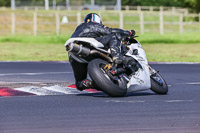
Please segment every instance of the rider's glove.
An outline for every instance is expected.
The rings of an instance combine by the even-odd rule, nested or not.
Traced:
[[[136,33],[135,30],[131,30],[129,31],[130,33],[130,37],[134,37]]]

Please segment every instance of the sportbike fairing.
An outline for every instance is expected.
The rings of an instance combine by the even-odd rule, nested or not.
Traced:
[[[128,91],[129,92],[138,91],[147,90],[151,88],[150,76],[148,63],[145,52],[142,48],[141,44],[138,42],[139,43],[134,43],[129,46],[130,49],[129,50],[126,55],[129,56],[133,57],[135,59],[139,62],[142,67],[142,69],[139,69],[131,78],[128,84],[127,83]],[[138,51],[138,53],[139,54],[135,55],[132,54],[135,49],[139,50]]]
[[[150,76],[148,63],[145,52],[142,48],[141,44],[138,42],[136,43],[132,43],[132,44],[128,46],[130,48],[128,52],[126,54],[127,56],[131,56],[132,57],[138,61],[142,67],[142,69],[140,69],[133,75],[132,76],[130,80],[127,85],[128,91],[129,92],[141,91],[150,89],[151,87]],[[77,38],[71,38],[65,43],[65,47],[66,46],[71,43],[80,42],[84,42],[88,43],[96,49],[105,53],[109,53],[110,52],[103,49],[104,45],[93,38],[89,38],[79,37]],[[85,59],[81,59],[74,55],[72,54],[74,53],[69,52],[69,55],[73,57],[75,60],[86,63],[88,62],[83,60]],[[138,54],[137,55],[133,54],[133,50],[134,50],[136,49],[138,50]]]

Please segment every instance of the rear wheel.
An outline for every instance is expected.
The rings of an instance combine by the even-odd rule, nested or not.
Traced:
[[[124,78],[123,77],[119,77],[117,80],[113,81],[108,75],[103,68],[109,63],[101,59],[93,59],[88,65],[88,72],[92,80],[94,81],[98,88],[110,96],[115,97],[121,97],[126,95],[127,91],[127,84]]]

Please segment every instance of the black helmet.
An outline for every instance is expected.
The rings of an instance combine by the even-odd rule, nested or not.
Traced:
[[[91,13],[87,15],[84,19],[84,23],[90,22],[94,22],[97,23],[102,24],[102,23],[101,19],[99,15],[95,13]]]

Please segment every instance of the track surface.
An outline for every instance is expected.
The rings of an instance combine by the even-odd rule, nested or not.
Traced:
[[[120,132],[127,133],[173,133],[200,133],[200,72],[200,64],[151,64],[154,68],[158,69],[169,84],[169,95],[157,95],[150,91],[131,93],[126,97],[122,98],[112,98],[108,97],[102,93],[68,95],[45,96],[5,97],[0,98],[0,133],[74,133],[103,132],[116,133]],[[74,83],[73,75],[69,63],[55,62],[20,62],[16,63],[8,62],[0,62],[0,82],[64,82]]]

